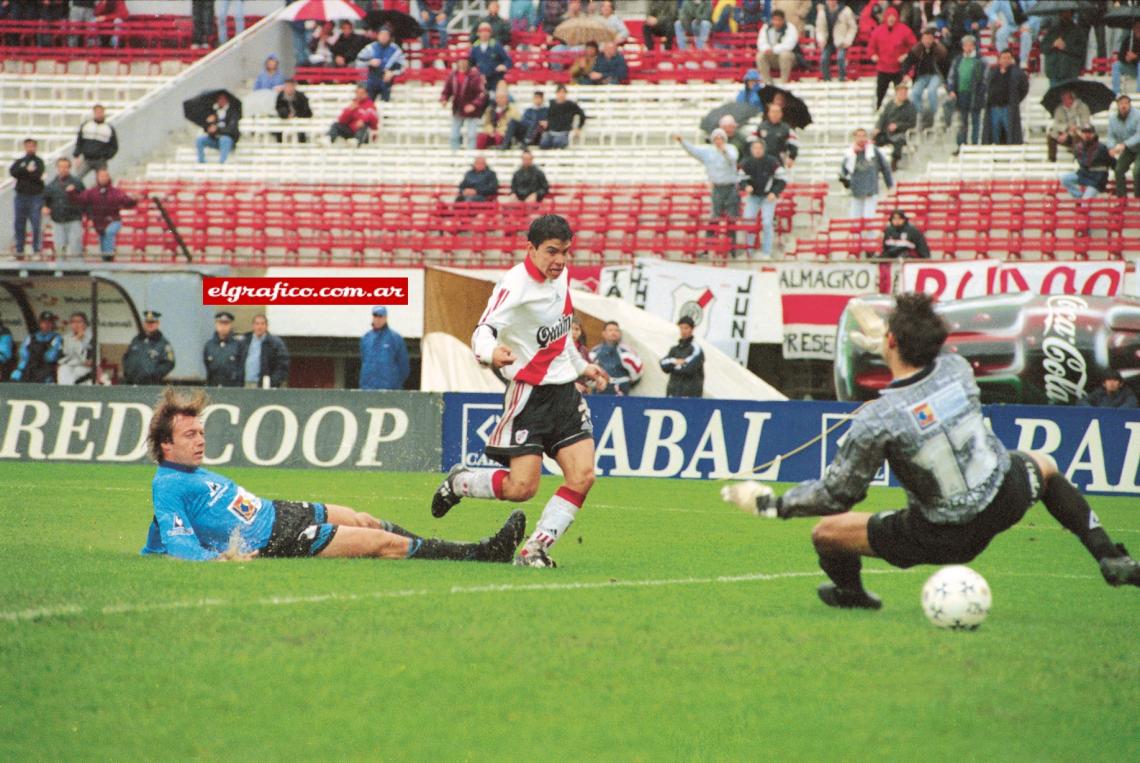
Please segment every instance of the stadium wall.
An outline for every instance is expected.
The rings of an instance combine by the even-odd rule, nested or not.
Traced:
[[[435,472],[459,461],[473,467],[493,466],[481,453],[501,410],[501,395],[448,393],[216,389],[206,419],[208,446],[206,464],[212,467],[263,466]],[[604,476],[717,479],[748,472],[840,424],[820,442],[756,474],[762,480],[797,481],[819,477],[835,453],[854,404],[824,402],[701,400],[594,396],[589,398],[598,450],[597,471]],[[146,464],[145,428],[158,389],[153,387],[65,387],[7,384],[0,405],[0,460]],[[1049,453],[1080,488],[1095,494],[1140,495],[1140,410],[998,405],[984,407],[991,428],[1007,447]],[[875,484],[897,485],[885,464]]]

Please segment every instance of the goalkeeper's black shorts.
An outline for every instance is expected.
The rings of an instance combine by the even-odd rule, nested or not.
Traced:
[[[259,551],[259,555],[265,557],[304,557],[317,555],[331,542],[336,533],[337,526],[327,522],[327,510],[324,504],[318,503],[273,500],[276,513],[270,536],[265,546]]]

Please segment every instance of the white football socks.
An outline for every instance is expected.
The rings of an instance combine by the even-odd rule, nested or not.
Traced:
[[[466,469],[456,474],[452,482],[453,489],[459,496],[481,499],[497,499],[496,487],[508,473],[504,470],[478,469]]]
[[[574,520],[586,496],[563,486],[551,498],[545,507],[533,533],[527,545],[539,545],[544,548],[548,548],[564,535]]]

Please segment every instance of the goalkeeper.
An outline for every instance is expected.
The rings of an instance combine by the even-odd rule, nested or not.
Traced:
[[[148,440],[150,455],[159,465],[152,484],[154,514],[143,554],[163,554],[187,560],[242,560],[254,557],[352,557],[441,559],[508,563],[525,534],[526,516],[520,511],[513,512],[497,535],[474,544],[422,538],[394,524],[342,506],[332,504],[270,500],[253,495],[225,477],[201,468],[206,443],[201,415],[209,400],[203,391],[183,395],[168,387],[164,391],[150,421]]]
[[[1016,524],[1038,499],[1063,526],[1076,535],[1098,561],[1102,575],[1110,585],[1140,585],[1140,565],[1110,539],[1087,502],[1047,455],[1006,450],[985,424],[970,363],[956,354],[940,353],[948,331],[926,294],[903,294],[885,324],[866,303],[852,302],[851,310],[862,331],[852,334],[853,341],[881,353],[894,379],[878,399],[866,404],[854,417],[845,439],[822,479],[800,483],[777,499],[769,487],[750,480],[723,488],[722,498],[762,517],[824,516],[811,533],[821,566],[831,580],[817,589],[822,602],[834,607],[880,609],[881,599],[864,589],[861,579],[861,556],[878,557],[901,569],[921,564],[963,564],[978,556],[996,535]],[[908,508],[871,514],[849,511],[860,501],[885,458],[907,493]]]

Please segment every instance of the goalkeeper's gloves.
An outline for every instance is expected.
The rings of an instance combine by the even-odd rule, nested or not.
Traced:
[[[848,305],[848,311],[859,327],[859,331],[851,330],[848,335],[852,343],[865,351],[882,355],[887,331],[887,327],[884,321],[870,305],[857,299],[851,299]]]
[[[754,481],[745,481],[722,487],[721,496],[724,501],[735,505],[746,513],[765,518],[775,518],[779,517],[778,508],[778,501],[770,487],[764,484]]]

